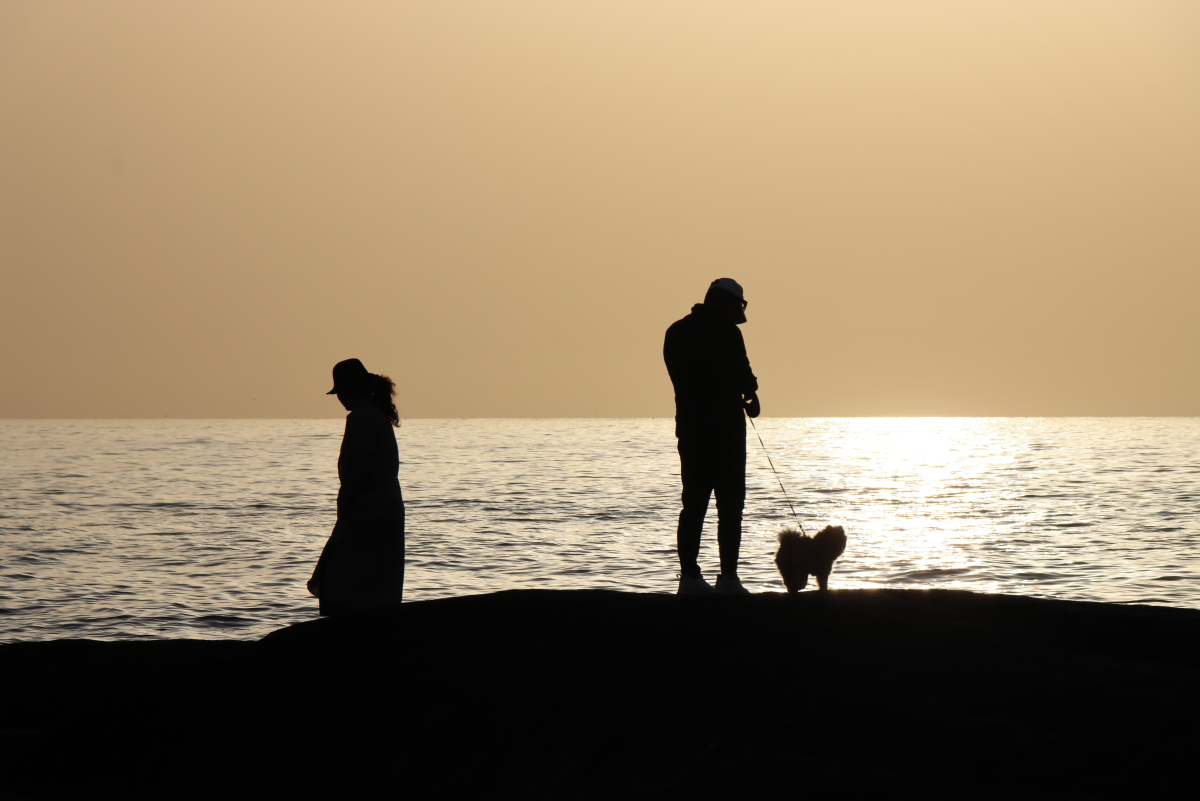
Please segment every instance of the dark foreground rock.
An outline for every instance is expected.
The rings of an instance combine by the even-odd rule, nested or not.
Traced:
[[[521,591],[408,604],[392,615],[368,620],[319,620],[292,626],[253,643],[182,641],[110,643],[66,641],[1,646],[0,667],[6,698],[0,718],[3,790],[22,798],[324,797],[449,798],[747,798],[782,791],[789,797],[1058,798],[1160,797],[1193,790],[1200,714],[1200,611],[1068,602],[958,592],[886,590],[699,598],[597,592]]]

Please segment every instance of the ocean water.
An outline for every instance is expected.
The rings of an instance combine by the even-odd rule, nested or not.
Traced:
[[[304,586],[335,517],[336,461],[343,421],[336,420],[0,421],[0,642],[65,638],[252,638],[316,615],[317,605]],[[757,421],[799,519],[810,533],[829,522],[845,525],[850,542],[831,579],[832,587],[941,587],[1057,598],[1200,607],[1200,418],[997,418],[773,419]],[[672,593],[675,583],[674,529],[680,491],[672,421],[665,419],[422,420],[406,420],[400,430],[401,476],[408,511],[406,601],[518,588],[595,588]],[[772,559],[775,532],[794,519],[752,429],[741,577],[755,593],[782,590]],[[711,509],[700,562],[711,579],[716,570],[715,511]]]

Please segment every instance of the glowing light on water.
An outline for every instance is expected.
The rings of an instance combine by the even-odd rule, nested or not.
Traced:
[[[340,420],[280,421],[2,421],[0,437],[0,638],[184,636],[253,637],[316,613],[303,585],[333,522]],[[1200,419],[759,419],[759,428],[801,519],[811,534],[828,522],[845,525],[850,541],[832,576],[832,587],[946,587],[1083,599],[1148,602],[1200,607],[1200,465]],[[411,420],[399,432],[408,514],[407,600],[518,588],[601,588],[661,592],[675,589],[674,529],[679,507],[678,464],[671,420]],[[740,572],[744,583],[758,591],[782,590],[772,560],[777,530],[793,521],[754,436],[748,447],[748,493]],[[711,509],[700,560],[710,577],[716,572],[715,515]]]
[[[1200,427],[1191,419],[1141,421],[1016,418],[884,418],[772,421],[760,425],[792,495],[802,500],[807,527],[840,522],[851,532],[851,545],[837,568],[838,586],[935,586],[1080,597],[1112,597],[1113,587],[1094,582],[1097,568],[1093,561],[1075,558],[1088,549],[1115,569],[1114,546],[1128,537],[1129,527],[1137,522],[1127,504],[1101,518],[1095,500],[1118,497],[1135,500],[1134,485],[1163,497],[1164,487],[1140,483],[1151,476],[1143,470],[1154,463],[1195,498],[1196,474],[1188,471],[1187,442],[1195,443]],[[755,502],[771,504],[771,484],[761,476],[766,461],[760,458]],[[755,533],[766,548],[778,515],[768,515]],[[1133,442],[1149,450],[1150,460],[1134,458]],[[1156,438],[1170,430],[1176,431],[1177,442]],[[1180,540],[1181,551],[1195,555],[1194,548]],[[771,586],[774,576],[762,575],[762,587]],[[1153,445],[1141,439],[1152,431]]]

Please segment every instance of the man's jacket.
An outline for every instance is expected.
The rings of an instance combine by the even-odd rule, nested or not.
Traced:
[[[674,387],[676,404],[676,433],[677,437],[718,435],[724,433],[745,432],[743,395],[758,391],[758,383],[751,370],[742,335],[738,327],[715,310],[702,304],[696,304],[689,315],[672,324],[666,332],[663,354]]]

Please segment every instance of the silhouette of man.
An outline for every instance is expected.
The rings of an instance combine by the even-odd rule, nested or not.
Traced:
[[[677,547],[681,570],[678,594],[706,593],[714,590],[703,578],[697,561],[704,519],[711,495],[716,495],[720,568],[714,591],[732,594],[747,594],[737,575],[745,492],[746,436],[745,413],[756,418],[760,411],[757,380],[751,370],[739,325],[746,322],[746,305],[741,285],[729,278],[721,278],[711,283],[703,303],[694,305],[690,314],[671,325],[665,335],[664,359],[674,387],[676,406],[676,433],[681,464],[682,506],[677,529]]]

